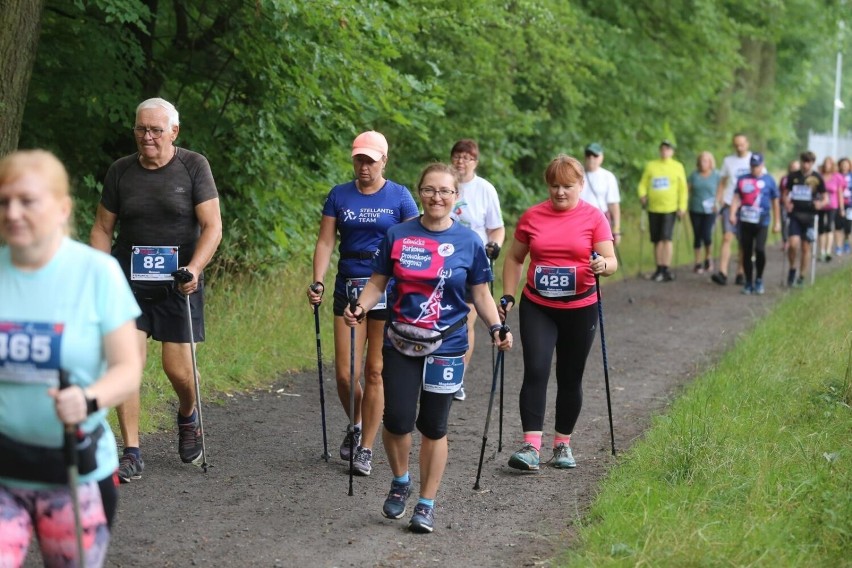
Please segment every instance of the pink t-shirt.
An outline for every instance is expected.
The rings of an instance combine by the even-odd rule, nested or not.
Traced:
[[[529,247],[530,260],[524,293],[528,299],[540,305],[562,309],[580,308],[596,303],[595,293],[570,302],[572,296],[582,295],[594,287],[595,281],[594,275],[589,266],[594,243],[613,240],[612,232],[604,215],[599,209],[582,200],[573,209],[562,211],[554,210],[551,200],[547,200],[531,207],[520,216],[513,238]]]
[[[844,175],[836,172],[831,174],[824,176],[824,181],[829,197],[829,209],[839,209],[838,196],[842,195],[843,191],[846,187],[846,181]]]

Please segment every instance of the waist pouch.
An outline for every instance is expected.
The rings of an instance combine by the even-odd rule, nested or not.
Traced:
[[[596,286],[593,286],[581,293],[570,296],[556,297],[551,297],[543,296],[539,291],[527,284],[526,289],[530,291],[534,295],[550,300],[568,303],[586,298],[597,292]]]
[[[7,477],[25,481],[55,484],[68,484],[68,477],[63,448],[47,448],[20,442],[0,433],[0,477]],[[78,434],[76,447],[79,475],[85,475],[97,469],[96,453],[98,442],[104,431],[103,425],[99,425],[91,434]]]
[[[171,295],[173,288],[173,282],[163,283],[138,282],[131,281],[130,284],[131,289],[138,303],[156,304],[164,301]]]
[[[393,346],[401,353],[408,356],[417,357],[427,356],[437,350],[441,345],[444,337],[457,330],[467,322],[466,316],[443,331],[422,328],[412,324],[396,322],[389,322],[387,334]]]

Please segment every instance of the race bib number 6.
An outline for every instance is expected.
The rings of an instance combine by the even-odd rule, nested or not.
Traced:
[[[60,365],[60,348],[64,324],[24,322],[0,322],[0,382],[24,384],[43,384],[49,386],[56,386],[58,382],[58,373]]]
[[[131,281],[173,281],[171,274],[178,270],[178,247],[172,246],[159,246],[155,247],[143,246],[133,246],[131,258]]]
[[[447,394],[454,393],[458,390],[462,383],[464,374],[464,355],[458,356],[427,356],[424,361],[423,378],[423,387],[424,391],[442,394]]]

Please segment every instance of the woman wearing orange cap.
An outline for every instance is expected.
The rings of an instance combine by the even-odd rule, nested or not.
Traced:
[[[370,475],[373,445],[381,420],[384,404],[382,376],[382,350],[384,326],[387,317],[386,302],[383,298],[368,314],[365,325],[357,326],[355,336],[355,379],[350,384],[350,333],[343,319],[343,310],[351,298],[359,296],[372,272],[371,261],[388,228],[418,215],[417,206],[407,188],[383,177],[388,155],[388,143],[381,133],[373,131],[360,133],[354,140],[351,153],[355,179],[333,187],[326,198],[313,260],[313,283],[306,292],[312,306],[321,303],[325,287],[323,282],[335,246],[336,236],[340,235],[338,270],[335,280],[333,309],[334,317],[335,366],[338,396],[345,411],[349,413],[350,385],[355,384],[355,416],[350,417],[354,427],[340,446],[340,459],[350,460],[350,442],[356,453],[352,460],[354,472],[360,475]],[[366,345],[365,381],[362,389],[359,375]]]

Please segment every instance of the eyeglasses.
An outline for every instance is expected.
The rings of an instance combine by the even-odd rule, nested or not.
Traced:
[[[164,129],[157,127],[148,128],[141,126],[137,126],[133,128],[134,134],[139,138],[144,138],[148,134],[150,134],[152,139],[158,139],[164,134]]]
[[[468,163],[476,161],[476,158],[470,156],[464,155],[455,155],[451,157],[451,161],[456,162]]]
[[[428,197],[432,197],[436,195],[440,196],[442,198],[448,198],[458,193],[454,190],[446,188],[437,189],[432,187],[423,187],[418,190],[421,196]]]

